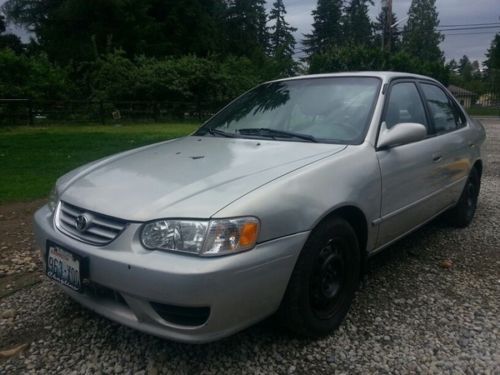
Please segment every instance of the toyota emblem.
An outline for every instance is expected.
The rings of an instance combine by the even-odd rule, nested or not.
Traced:
[[[84,215],[80,215],[76,217],[75,222],[76,229],[81,232],[85,231],[87,228],[89,224],[89,219]]]

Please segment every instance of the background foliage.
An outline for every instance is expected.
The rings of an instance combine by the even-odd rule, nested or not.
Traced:
[[[318,0],[313,13],[312,31],[299,42],[294,37],[295,28],[287,22],[284,0],[274,0],[270,11],[266,11],[265,0],[43,0],[8,0],[1,9],[6,18],[0,14],[0,98],[104,100],[153,100],[184,101],[216,108],[261,81],[299,74],[361,70],[395,70],[419,73],[432,76],[445,83],[452,82],[481,94],[491,82],[498,80],[500,36],[496,36],[489,52],[485,70],[481,71],[479,63],[463,58],[459,63],[452,61],[446,64],[439,46],[442,36],[437,30],[439,19],[434,0],[412,0],[405,26],[387,33],[387,13],[382,11],[375,21],[369,18],[368,9],[373,0]],[[30,29],[34,38],[24,45],[17,36],[6,32],[6,20]],[[382,49],[381,45],[392,47]]]

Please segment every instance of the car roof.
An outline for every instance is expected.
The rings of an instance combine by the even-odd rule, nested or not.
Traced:
[[[270,82],[275,82],[304,79],[317,78],[347,77],[374,77],[382,79],[383,82],[388,82],[396,78],[402,78],[423,79],[438,82],[434,79],[426,76],[411,73],[388,71],[358,71],[356,72],[327,73],[322,74],[300,75],[302,76],[290,77],[272,81]]]

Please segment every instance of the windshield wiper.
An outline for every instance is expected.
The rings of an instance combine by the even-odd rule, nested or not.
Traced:
[[[272,137],[276,136],[278,137],[295,138],[317,143],[318,141],[314,136],[305,134],[297,133],[289,131],[279,130],[268,128],[245,128],[237,130],[239,133],[245,135],[257,135],[267,137]]]
[[[224,131],[212,128],[208,128],[207,130],[211,135],[216,136],[218,135],[231,138],[235,138],[237,136],[235,135],[230,133],[224,132]]]

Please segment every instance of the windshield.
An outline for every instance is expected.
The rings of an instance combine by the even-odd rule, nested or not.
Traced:
[[[353,144],[361,143],[372,115],[373,109],[380,85],[380,79],[372,77],[333,77],[331,78],[313,78],[267,83],[259,86],[240,97],[204,124],[195,134],[200,135],[225,137],[260,138],[299,141],[327,142]]]

